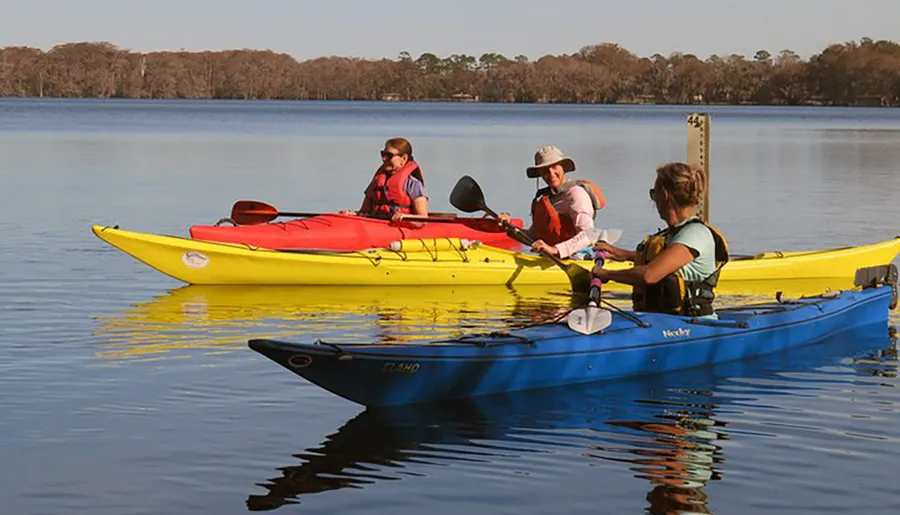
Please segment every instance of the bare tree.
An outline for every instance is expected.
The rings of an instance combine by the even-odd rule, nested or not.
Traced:
[[[863,38],[859,41],[830,45],[806,62],[789,49],[774,55],[761,49],[750,58],[741,55],[711,56],[705,60],[678,52],[641,58],[612,42],[589,45],[570,55],[548,55],[534,61],[521,54],[511,59],[496,53],[485,53],[478,57],[455,53],[443,58],[427,51],[415,59],[407,52],[401,52],[396,59],[373,60],[333,56],[298,62],[287,54],[251,49],[197,52],[153,52],[144,54],[124,50],[106,42],[78,42],[59,45],[47,51],[25,47],[0,48],[0,96],[167,98],[378,100],[385,98],[409,100],[444,99],[459,96],[495,102],[548,102],[609,103],[618,102],[768,104],[900,105],[900,45],[891,41]]]

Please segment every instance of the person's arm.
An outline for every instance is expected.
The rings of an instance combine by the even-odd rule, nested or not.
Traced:
[[[409,176],[404,186],[406,195],[412,200],[411,213],[420,216],[428,216],[428,197],[423,183],[417,178]],[[402,220],[404,216],[402,213],[396,212],[390,217],[394,221]]]
[[[685,245],[676,243],[668,246],[654,259],[650,263],[623,270],[609,270],[595,266],[593,273],[604,282],[609,280],[630,285],[644,285],[655,284],[670,274],[680,269],[695,259],[694,252]]]
[[[593,242],[589,238],[588,233],[594,230],[594,218],[595,214],[592,203],[588,194],[580,187],[569,189],[569,199],[570,203],[567,210],[569,216],[573,217],[575,230],[579,231],[571,238],[555,245],[554,254],[562,258],[566,258],[583,249],[590,247]]]
[[[365,213],[369,212],[370,204],[369,200],[367,195],[366,195],[361,206],[358,211],[346,210],[341,210],[338,214],[349,216],[361,216]]]
[[[423,196],[418,198],[414,199],[413,203],[412,212],[417,215],[422,216],[428,216],[428,198],[425,196]]]
[[[613,261],[635,261],[637,258],[637,251],[613,246],[613,245],[603,241],[598,241],[593,246],[594,251],[605,251],[608,255],[609,259]]]

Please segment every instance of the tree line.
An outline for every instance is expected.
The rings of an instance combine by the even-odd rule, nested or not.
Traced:
[[[376,60],[344,57],[323,57],[299,62],[287,54],[256,50],[133,52],[106,42],[81,42],[58,45],[47,51],[29,47],[0,47],[0,97],[244,99],[325,100],[415,100],[448,99],[512,103],[604,103],[822,105],[861,105],[900,106],[900,46],[896,42],[864,38],[858,42],[834,43],[806,61],[789,49],[774,55],[762,49],[749,59],[742,55],[712,56],[703,60],[692,54],[677,53],[640,57],[614,43],[585,46],[572,55],[548,55],[533,61],[522,55],[511,58],[493,52],[477,57],[457,53],[443,58],[428,52],[414,58],[404,51],[395,59]]]

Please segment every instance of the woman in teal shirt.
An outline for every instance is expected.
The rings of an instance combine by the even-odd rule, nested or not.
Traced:
[[[604,282],[609,280],[632,285],[635,311],[648,311],[693,316],[713,316],[712,303],[720,269],[728,260],[727,241],[717,230],[700,219],[698,212],[705,187],[704,177],[700,171],[683,163],[669,163],[657,168],[655,185],[650,191],[650,199],[654,202],[658,215],[668,225],[665,229],[644,239],[636,250],[621,249],[602,242],[595,245],[595,250],[605,250],[612,260],[634,261],[635,267],[617,271],[595,267],[593,273]]]

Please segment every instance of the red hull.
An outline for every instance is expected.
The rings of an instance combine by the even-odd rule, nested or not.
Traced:
[[[309,218],[261,225],[227,226],[194,225],[190,229],[191,238],[201,240],[234,243],[242,243],[258,247],[274,249],[300,249],[357,250],[376,247],[387,247],[392,242],[402,239],[461,238],[480,241],[486,245],[508,249],[518,249],[521,244],[509,238],[495,220],[488,218],[461,217],[457,218],[444,218],[439,222],[401,222],[395,224],[386,220],[330,214]],[[521,228],[522,219],[512,219],[512,223]]]

